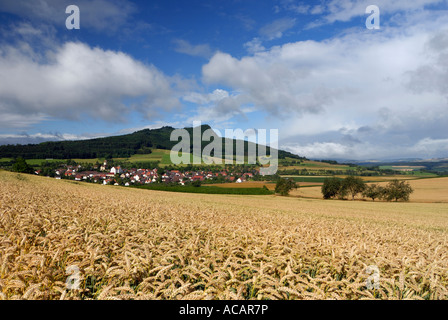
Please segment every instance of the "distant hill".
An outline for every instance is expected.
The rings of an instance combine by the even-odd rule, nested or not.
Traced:
[[[176,129],[168,126],[156,129],[144,129],[130,134],[85,140],[71,141],[45,142],[37,144],[17,145],[6,145],[0,146],[0,158],[11,158],[22,157],[26,159],[45,159],[49,158],[58,159],[76,159],[111,158],[126,158],[136,154],[150,154],[152,149],[160,149],[171,150],[179,141],[170,141],[171,132]],[[286,151],[278,150],[278,156],[280,160],[286,157],[300,159],[304,158]],[[193,128],[185,128],[190,134],[190,151],[192,151],[192,146]],[[201,132],[212,128],[207,125],[201,125]],[[245,150],[245,154],[247,154],[248,146],[248,142],[244,140]],[[234,146],[234,156],[236,151],[236,140],[232,138]],[[210,143],[211,142],[202,142],[202,148]],[[270,148],[267,146],[266,151],[269,156]]]
[[[378,161],[380,160],[372,161],[353,161],[356,165],[367,167],[377,167],[382,168],[391,167],[388,169],[397,169],[400,167],[421,167],[421,171],[422,170],[439,174],[448,174],[448,158],[442,158],[438,159],[402,159],[396,160]]]

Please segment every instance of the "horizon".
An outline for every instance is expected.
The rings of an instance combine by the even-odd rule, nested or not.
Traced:
[[[303,2],[290,0],[222,3],[198,1],[123,1],[83,0],[75,2],[48,0],[38,2],[5,0],[0,6],[0,145],[38,143],[48,141],[80,140],[119,135],[166,126],[177,128],[191,127],[193,121],[207,122],[214,130],[262,128],[279,130],[279,149],[312,159],[349,159],[353,161],[399,159],[448,159],[447,102],[448,65],[445,58],[448,53],[448,1],[424,0],[412,3],[402,0],[392,3],[382,0],[372,2],[341,0]],[[80,11],[80,29],[67,30],[65,7],[76,4]],[[366,29],[366,7],[372,4],[380,8],[380,29]]]

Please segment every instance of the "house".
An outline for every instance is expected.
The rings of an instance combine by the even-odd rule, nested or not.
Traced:
[[[122,168],[119,166],[115,167],[112,167],[110,171],[110,173],[113,173],[114,175],[117,174],[122,174],[123,172]]]
[[[107,160],[104,160],[104,162],[102,166],[100,167],[100,171],[106,171],[107,167]]]

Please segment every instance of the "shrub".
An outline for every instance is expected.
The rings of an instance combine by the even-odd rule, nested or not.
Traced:
[[[200,187],[201,185],[201,181],[199,180],[195,180],[197,181],[193,181],[192,184],[193,187]]]
[[[20,157],[16,159],[16,160],[12,167],[12,170],[16,172],[23,173],[33,173],[33,168],[30,166],[28,164],[23,158]]]

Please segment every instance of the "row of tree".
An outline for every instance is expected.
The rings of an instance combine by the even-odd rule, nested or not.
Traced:
[[[405,201],[409,201],[410,194],[414,191],[408,182],[402,181],[396,179],[391,181],[385,187],[375,184],[368,185],[359,177],[349,176],[344,179],[342,179],[335,177],[325,179],[321,189],[324,199],[331,199],[333,198],[344,199],[348,196],[351,196],[352,200],[359,194],[366,198],[370,198],[374,201],[377,199],[382,199],[388,201],[397,201],[401,200]]]

